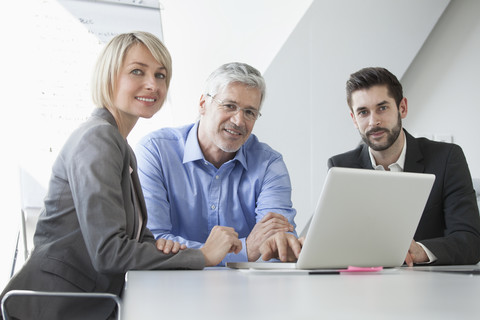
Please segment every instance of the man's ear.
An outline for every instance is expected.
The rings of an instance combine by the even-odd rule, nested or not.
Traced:
[[[398,109],[402,119],[403,119],[407,116],[408,110],[408,103],[406,98],[404,96],[401,101]]]
[[[200,115],[204,115],[206,111],[206,96],[205,96],[202,94],[200,98],[199,105],[199,113]]]

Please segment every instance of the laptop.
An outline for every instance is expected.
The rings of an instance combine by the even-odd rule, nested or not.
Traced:
[[[302,250],[296,263],[272,262],[227,262],[226,267],[241,269],[330,269],[354,267],[397,267],[403,264],[407,253],[430,193],[435,178],[434,174],[381,171],[373,170],[334,167],[329,170],[314,213],[310,222]]]

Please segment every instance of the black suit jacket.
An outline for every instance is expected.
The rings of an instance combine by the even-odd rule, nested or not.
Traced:
[[[480,220],[478,207],[470,173],[463,151],[458,145],[433,141],[423,138],[415,138],[405,131],[407,145],[404,172],[429,173],[434,174],[436,178],[430,195],[415,234],[414,239],[427,247],[438,259],[434,264],[477,264],[480,259]],[[367,144],[361,144],[355,149],[345,153],[334,156],[328,160],[328,167],[345,167],[373,169],[370,159]]]

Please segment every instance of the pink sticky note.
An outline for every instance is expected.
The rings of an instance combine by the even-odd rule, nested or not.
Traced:
[[[384,268],[380,266],[378,267],[360,267],[350,266],[346,269],[337,270],[340,272],[376,272],[384,270],[382,269]]]

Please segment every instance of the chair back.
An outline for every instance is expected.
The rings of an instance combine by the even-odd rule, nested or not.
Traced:
[[[72,292],[47,292],[43,291],[21,290],[11,290],[4,295],[1,302],[1,308],[2,316],[4,320],[8,320],[8,313],[5,306],[6,301],[10,298],[16,296],[41,296],[60,297],[83,298],[111,299],[116,303],[117,309],[117,319],[120,320],[121,318],[121,299],[116,295],[109,293],[94,293]]]

